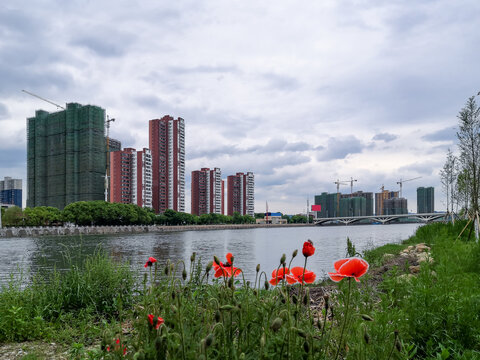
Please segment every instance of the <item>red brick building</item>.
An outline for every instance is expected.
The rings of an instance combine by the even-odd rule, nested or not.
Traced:
[[[203,168],[200,170],[192,171],[191,192],[191,213],[196,215],[209,214],[209,213],[224,214],[224,182],[221,178],[221,171],[218,167],[211,170],[208,168]]]
[[[231,175],[227,177],[227,215],[232,216],[234,212],[238,212],[241,215],[247,215],[254,216],[254,175],[251,171],[245,174],[240,172],[235,175]]]
[[[110,202],[133,204],[144,207],[152,207],[152,162],[150,149],[145,148],[138,152],[132,148],[125,148],[120,151],[110,152]]]
[[[149,145],[152,155],[152,205],[156,213],[164,212],[167,209],[183,212],[185,211],[185,132],[184,119],[180,118],[176,120],[172,117],[167,115],[160,119],[154,119],[149,121]]]

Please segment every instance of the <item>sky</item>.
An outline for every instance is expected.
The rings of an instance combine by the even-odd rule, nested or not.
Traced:
[[[435,186],[435,210],[445,209],[445,196],[440,185],[439,172],[445,161],[447,148],[457,152],[456,139],[457,115],[468,99],[480,91],[480,2],[473,0],[350,1],[326,0],[314,2],[281,1],[201,1],[51,0],[31,1],[3,0],[0,5],[0,180],[5,176],[22,178],[26,184],[26,118],[33,116],[38,108],[54,113],[56,107],[20,91],[25,89],[61,105],[72,102],[102,106],[115,121],[110,128],[110,136],[121,140],[123,147],[148,148],[148,121],[168,114],[186,119],[186,211],[190,210],[190,173],[203,167],[220,167],[224,178],[237,172],[252,171],[255,175],[255,212],[263,212],[268,201],[269,210],[292,214],[306,211],[307,200],[322,192],[336,192],[334,181],[355,179],[353,190],[379,192],[381,188],[398,191],[398,181],[421,177],[403,184],[403,196],[408,198],[408,210],[416,212],[416,187]],[[341,192],[350,193],[348,185],[339,187]]]

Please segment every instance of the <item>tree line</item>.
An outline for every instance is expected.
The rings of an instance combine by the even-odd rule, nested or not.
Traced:
[[[447,211],[452,214],[459,214],[474,220],[476,232],[478,232],[480,184],[480,109],[473,95],[468,100],[457,116],[458,120],[458,130],[456,134],[458,141],[458,148],[457,155],[449,148],[447,154],[446,161],[440,173],[442,186],[447,198]]]
[[[143,208],[133,204],[110,203],[103,201],[82,201],[68,204],[63,210],[53,207],[42,206],[22,209],[16,206],[6,209],[2,209],[2,226],[62,226],[66,224],[70,224],[82,226],[123,225],[188,225],[221,224],[248,224],[255,223],[255,218],[248,215],[241,215],[237,212],[230,216],[218,214],[206,214],[198,216],[169,209],[158,215],[150,208]]]

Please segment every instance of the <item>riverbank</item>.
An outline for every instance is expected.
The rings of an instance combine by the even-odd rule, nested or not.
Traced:
[[[0,229],[0,238],[49,236],[82,235],[95,235],[139,233],[169,232],[192,231],[218,230],[239,229],[266,228],[308,227],[309,226],[317,226],[313,224],[219,224],[215,225],[186,225],[182,226],[142,225],[114,226],[74,226],[52,227],[18,227],[4,228]]]
[[[249,287],[236,282],[204,283],[204,268],[199,268],[174,281],[172,270],[182,273],[182,264],[176,269],[168,265],[144,269],[146,276],[157,278],[154,288],[140,285],[139,296],[130,297],[131,285],[124,286],[126,273],[117,276],[116,265],[101,257],[91,262],[85,274],[75,267],[54,282],[55,289],[39,282],[35,287],[22,290],[12,287],[0,294],[0,322],[0,342],[9,342],[0,348],[13,355],[29,353],[31,359],[104,358],[153,359],[160,350],[168,359],[229,358],[293,358],[332,359],[405,359],[410,358],[479,359],[480,314],[480,246],[474,241],[468,241],[466,231],[461,239],[456,238],[466,223],[457,222],[454,227],[449,224],[433,224],[419,228],[415,235],[401,244],[391,244],[367,251],[363,255],[370,263],[369,270],[359,283],[345,279],[338,283],[329,281],[308,285],[308,296],[297,296],[302,291],[299,284],[286,288],[269,285],[271,268],[260,274],[260,280],[251,283]],[[161,317],[163,323],[156,331],[157,317]],[[148,319],[148,314],[154,315],[153,326]],[[328,295],[330,307],[326,306],[324,295]],[[37,339],[41,342],[22,342]],[[271,289],[263,290],[267,283]],[[352,256],[356,249],[349,249]]]

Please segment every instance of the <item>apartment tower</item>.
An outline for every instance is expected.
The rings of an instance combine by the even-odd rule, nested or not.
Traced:
[[[221,178],[221,171],[218,167],[211,170],[208,168],[203,168],[200,170],[192,171],[191,194],[191,213],[197,215],[213,213],[218,214],[224,214],[224,182]]]
[[[145,148],[139,152],[132,148],[125,148],[124,150],[111,152],[110,155],[110,202],[129,204],[135,204],[142,207],[152,207],[152,161],[150,149]]]
[[[433,213],[434,211],[434,188],[432,187],[418,187],[417,190],[417,213]]]
[[[245,174],[240,172],[235,175],[231,175],[227,177],[227,215],[232,216],[236,211],[241,215],[247,215],[254,216],[254,175],[251,171]]]
[[[104,131],[105,121],[105,110],[97,106],[74,103],[68,103],[65,110],[52,113],[41,110],[37,110],[34,117],[27,119],[27,207],[46,206],[51,206],[61,209],[72,202],[81,201],[104,200],[105,194],[106,148]]]
[[[6,177],[0,181],[0,204],[10,204],[15,205],[22,208],[22,179],[13,179],[10,177]]]
[[[161,213],[168,209],[172,209],[181,212],[185,212],[185,130],[184,119],[180,118],[176,119],[168,115],[160,119],[154,119],[149,121],[149,147],[151,151],[152,159],[152,205],[156,213]]]

